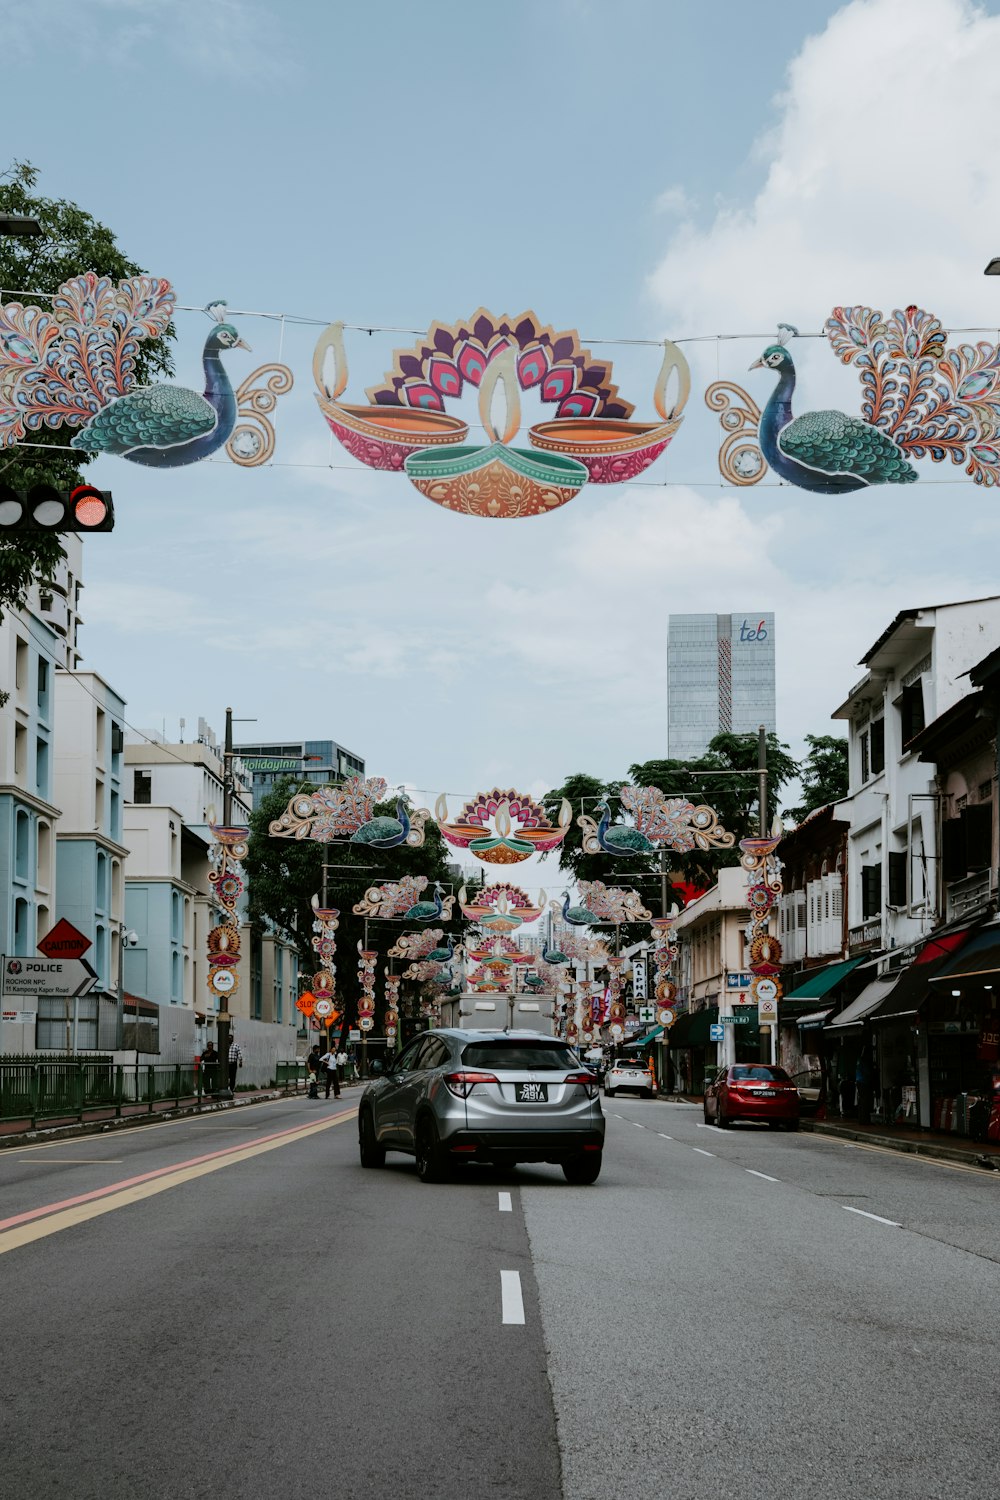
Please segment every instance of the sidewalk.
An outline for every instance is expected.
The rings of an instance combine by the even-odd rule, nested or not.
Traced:
[[[824,1120],[803,1115],[800,1124],[802,1131],[839,1138],[898,1151],[1000,1172],[1000,1143],[974,1141],[962,1136],[917,1128],[878,1124],[862,1125],[851,1119]],[[686,1103],[702,1107],[704,1102],[701,1095],[666,1094],[657,1096],[665,1102]]]
[[[182,1102],[179,1106],[169,1103],[150,1112],[139,1106],[134,1113],[124,1113],[119,1119],[95,1110],[93,1117],[84,1121],[55,1119],[42,1125],[37,1130],[19,1129],[17,1120],[0,1123],[0,1151],[13,1147],[37,1144],[88,1135],[107,1133],[115,1130],[178,1119],[186,1116],[207,1114],[288,1097],[308,1098],[306,1089],[272,1087],[240,1091],[230,1100],[215,1100],[208,1096],[201,1102]],[[366,1080],[341,1084],[342,1094],[352,1094],[364,1087]],[[332,1093],[328,1102],[333,1103],[335,1098]],[[318,1102],[325,1102],[322,1092]]]

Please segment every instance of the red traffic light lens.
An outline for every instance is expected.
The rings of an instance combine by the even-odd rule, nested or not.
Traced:
[[[70,499],[71,512],[76,525],[82,528],[94,528],[103,524],[108,514],[108,505],[101,491],[87,486],[82,486],[72,491]]]

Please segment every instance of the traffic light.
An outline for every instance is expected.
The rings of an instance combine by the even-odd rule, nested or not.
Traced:
[[[110,532],[115,525],[111,492],[83,484],[69,491],[42,484],[27,491],[16,490],[0,483],[0,537],[11,534],[74,533]]]

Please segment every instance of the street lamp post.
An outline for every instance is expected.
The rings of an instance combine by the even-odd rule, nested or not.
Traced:
[[[119,931],[118,997],[122,1034],[124,1030],[124,958],[126,949],[136,947],[139,941],[138,934],[133,930],[122,926]],[[139,1023],[138,998],[136,998],[135,1013],[135,1031],[134,1035],[136,1059],[136,1098],[138,1098],[139,1056]]]

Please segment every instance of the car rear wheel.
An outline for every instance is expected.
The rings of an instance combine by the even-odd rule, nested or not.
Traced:
[[[785,1130],[792,1132],[797,1132],[799,1129],[799,1119],[793,1119],[785,1122]]]
[[[709,1112],[708,1113],[707,1101],[703,1105],[703,1118],[705,1123],[708,1124],[710,1123]]]
[[[386,1150],[377,1143],[371,1111],[366,1109],[360,1118],[359,1127],[359,1139],[360,1163],[363,1168],[379,1168],[384,1166],[386,1157]]]
[[[562,1163],[562,1169],[567,1182],[573,1185],[588,1185],[594,1183],[600,1174],[602,1163],[603,1151],[594,1151],[570,1159]]]
[[[728,1128],[730,1121],[725,1117],[720,1101],[717,1105],[716,1123],[719,1129],[724,1129]]]
[[[445,1163],[436,1125],[431,1117],[425,1117],[418,1122],[415,1147],[417,1175],[420,1181],[431,1184],[441,1182],[445,1176]]]
[[[615,1090],[605,1087],[604,1092],[605,1097],[614,1099],[615,1095]]]

